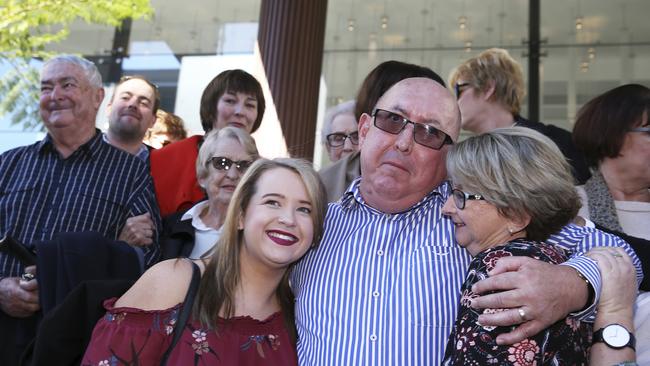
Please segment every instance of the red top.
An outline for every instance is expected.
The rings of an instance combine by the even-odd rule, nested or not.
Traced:
[[[217,333],[201,326],[200,322],[190,319],[187,324],[180,339],[171,353],[167,365],[297,365],[295,345],[291,342],[281,313],[277,312],[264,321],[255,320],[250,317],[237,317],[227,320],[220,320],[217,325]],[[180,304],[168,309],[147,311],[135,308],[115,308],[116,297],[103,302],[108,313],[97,323],[93,331],[92,337],[81,364],[86,365],[159,365],[162,358],[173,338],[173,328],[180,310]]]
[[[205,193],[198,184],[196,174],[196,161],[198,154],[198,146],[203,137],[199,134],[168,145],[159,150],[152,150],[150,155],[151,173],[153,178],[156,196],[162,217],[180,211],[184,211],[205,198]]]

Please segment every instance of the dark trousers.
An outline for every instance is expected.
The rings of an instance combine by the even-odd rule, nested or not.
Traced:
[[[33,316],[26,318],[14,318],[0,311],[0,365],[9,366],[14,366],[19,365],[20,358],[27,346],[35,336],[38,322],[41,316],[40,312]]]

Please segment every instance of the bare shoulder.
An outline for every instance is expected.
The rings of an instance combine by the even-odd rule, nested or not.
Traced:
[[[192,274],[192,265],[190,261],[183,259],[170,259],[159,263],[147,270],[129,290],[120,297],[115,304],[116,307],[131,307],[146,310],[162,310],[170,308],[183,301],[188,289]],[[196,261],[202,273],[204,269],[204,265],[201,261]]]

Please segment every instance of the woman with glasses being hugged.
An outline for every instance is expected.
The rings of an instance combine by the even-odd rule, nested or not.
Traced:
[[[494,364],[531,365],[561,364],[572,365],[589,365],[588,352],[592,326],[570,317],[561,320],[538,334],[512,345],[499,345],[496,341],[497,336],[510,331],[511,327],[482,326],[478,321],[480,314],[499,312],[508,309],[472,309],[471,300],[479,295],[472,291],[473,284],[487,277],[500,258],[512,256],[528,256],[554,264],[565,262],[568,254],[553,244],[552,234],[571,222],[580,208],[580,200],[574,188],[569,166],[556,145],[547,137],[531,129],[520,127],[496,129],[487,133],[469,138],[453,146],[447,155],[447,170],[453,185],[453,191],[443,207],[443,213],[454,221],[456,242],[474,256],[462,286],[459,312],[446,349],[444,365]],[[527,320],[527,308],[518,308],[517,312],[522,323]],[[603,241],[611,237],[603,233]],[[596,230],[585,228],[577,228],[581,230]]]
[[[252,163],[260,157],[253,138],[245,130],[229,126],[218,130],[213,130],[206,135],[196,160],[196,174],[199,186],[206,192],[207,200],[201,201],[185,212],[181,212],[168,216],[164,221],[161,239],[161,260],[182,257],[197,259],[210,250],[218,240],[228,207],[236,187],[241,177]]]
[[[297,365],[295,329],[293,311],[294,301],[288,282],[288,270],[320,239],[326,207],[324,187],[309,162],[295,159],[260,159],[249,168],[236,190],[228,210],[219,242],[210,256],[200,260],[170,260],[159,263],[147,271],[121,298],[107,300],[104,304],[108,312],[97,324],[81,365],[127,364],[132,365],[193,365]],[[196,297],[187,297],[188,283],[195,282],[193,273],[201,271]],[[185,309],[192,309],[184,326],[182,315]],[[172,339],[179,334],[180,338],[175,344]],[[194,305],[182,307],[191,300]]]

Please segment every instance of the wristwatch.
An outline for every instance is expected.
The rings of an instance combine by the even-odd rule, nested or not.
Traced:
[[[629,347],[635,350],[635,345],[636,341],[634,335],[621,325],[619,324],[610,324],[594,332],[592,343],[603,342],[609,347],[615,349],[621,349],[627,347]]]

